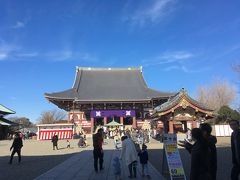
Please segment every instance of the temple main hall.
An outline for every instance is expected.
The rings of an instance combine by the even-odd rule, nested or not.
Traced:
[[[182,129],[187,126],[186,122],[191,122],[195,127],[194,122],[198,114],[202,117],[211,117],[211,110],[203,105],[201,105],[194,100],[190,98],[185,98],[185,105],[194,104],[190,106],[193,110],[185,112],[186,107],[181,106],[181,98],[179,94],[181,92],[164,92],[152,89],[148,87],[146,81],[144,80],[142,67],[138,68],[90,68],[76,67],[76,73],[74,82],[72,88],[59,92],[49,93],[45,93],[46,99],[60,108],[68,112],[68,122],[75,124],[77,129],[83,129],[89,133],[94,131],[99,126],[106,126],[110,123],[117,123],[124,128],[141,128],[145,123],[149,123],[152,121],[158,122],[157,126],[174,132],[174,124],[181,124]],[[175,123],[174,118],[177,112],[187,115],[185,120],[183,116]],[[161,107],[164,105],[165,109]],[[171,105],[175,103],[173,107]],[[174,99],[175,101],[171,103]]]

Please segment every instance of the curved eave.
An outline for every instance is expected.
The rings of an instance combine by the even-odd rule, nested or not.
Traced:
[[[152,99],[167,98],[169,98],[174,96],[177,94],[174,92],[165,92],[159,91],[149,88],[147,88],[148,93],[150,94],[151,92]]]
[[[69,100],[74,100],[74,98],[62,97],[51,96],[46,94],[45,93],[45,98],[47,98],[49,100],[57,100],[61,101],[66,100],[66,101]]]
[[[49,99],[60,100],[71,100],[75,99],[72,97],[76,96],[76,95],[73,88],[71,89],[69,89],[64,91],[53,93],[44,93],[45,98]]]
[[[10,112],[0,111],[0,115],[4,115],[15,114],[17,112],[14,111]]]
[[[11,114],[15,114],[16,112],[8,108],[1,104],[0,103],[1,109],[0,110],[0,114],[5,115]]]
[[[200,103],[200,106],[198,103],[200,102],[198,102],[190,97],[188,95],[187,98],[188,102],[192,104],[194,106],[198,108],[204,110],[202,111],[207,111],[211,112],[215,110],[209,108],[205,106]]]
[[[155,99],[166,99],[170,97],[166,95],[164,95],[156,97],[152,97],[140,99],[79,99],[76,97],[74,98],[70,97],[70,98],[65,96],[61,97],[62,96],[56,96],[52,95],[55,93],[51,94],[45,93],[45,98],[46,98],[51,101],[51,100],[54,101],[67,101],[84,102],[82,103],[89,102],[134,102],[132,101],[136,102],[151,101]]]
[[[190,107],[194,109],[198,112],[202,112],[202,113],[206,114],[211,117],[214,117],[213,112],[213,110],[207,109],[200,107],[194,103],[193,103],[192,99],[188,99],[190,98],[184,95],[182,97],[178,97],[180,98],[174,102],[163,110],[158,110],[154,111],[154,115],[153,113],[152,117],[161,116],[174,112],[178,107],[182,107],[183,105],[181,104],[185,101],[187,102],[186,105],[186,107]]]
[[[165,111],[160,112],[156,112],[151,116],[156,117],[162,116],[173,112],[174,112],[176,108],[177,110],[177,108],[181,106],[179,105],[174,106],[176,107],[172,107],[172,108]],[[214,117],[214,115],[212,111],[209,111],[197,108],[195,106],[191,105],[187,106],[190,107],[192,107],[194,109],[198,112],[204,113],[204,114],[208,115],[209,118]]]
[[[142,102],[151,101],[151,99],[113,99],[105,100],[107,99],[91,100],[80,100],[72,98],[63,98],[53,97],[49,97],[45,96],[48,100],[53,101],[73,101],[81,103],[81,102],[84,103],[90,103],[99,102],[97,103],[102,102]]]

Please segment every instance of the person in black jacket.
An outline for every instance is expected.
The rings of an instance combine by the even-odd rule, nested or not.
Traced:
[[[193,128],[191,132],[192,138],[192,139],[195,143],[193,145],[189,143],[186,141],[179,141],[184,144],[179,144],[179,145],[184,147],[188,150],[191,155],[191,163],[190,180],[211,180],[211,177],[209,171],[209,150],[208,145],[206,140],[203,136],[201,129],[197,128]]]
[[[55,146],[58,151],[58,136],[56,134],[52,137],[53,149],[54,150],[55,150]]]
[[[103,144],[103,129],[101,128],[99,129],[98,129],[97,133],[93,135],[93,146],[94,150],[93,148],[94,164],[94,168],[96,173],[97,173],[99,169],[98,168],[98,161],[99,163],[99,167],[101,172],[104,168],[103,167],[103,163],[104,159],[103,161],[104,154],[102,146]]]
[[[142,151],[141,149],[138,153],[138,155],[140,159],[140,163],[142,166],[142,174],[143,178],[145,176],[147,176],[149,179],[150,177],[148,170],[148,156],[147,147],[144,143],[142,146]]]
[[[216,147],[217,139],[215,136],[211,135],[212,129],[211,125],[207,123],[202,123],[204,124],[200,124],[200,128],[202,132],[204,137],[207,141],[209,150],[209,169],[211,177],[212,180],[216,180],[217,168],[217,151]]]
[[[232,161],[233,165],[231,173],[231,179],[234,180],[238,180],[238,177],[240,173],[240,134],[239,125],[239,121],[235,120],[230,120],[229,123],[230,126],[233,131],[231,135],[231,143],[232,157]]]
[[[10,152],[13,148],[12,154],[11,152],[11,157],[9,163],[10,164],[12,164],[13,157],[16,152],[18,155],[18,163],[22,162],[21,161],[21,148],[23,147],[23,143],[21,137],[20,139],[19,133],[16,133],[15,136],[13,143],[10,149]]]

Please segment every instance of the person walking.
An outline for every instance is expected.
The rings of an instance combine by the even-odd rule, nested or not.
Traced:
[[[142,168],[142,174],[143,178],[145,175],[147,178],[151,178],[150,177],[148,170],[148,156],[147,147],[144,143],[142,146],[142,150],[139,151],[138,155],[140,159],[140,161]]]
[[[87,146],[87,144],[86,144],[84,139],[82,135],[80,135],[78,145],[78,147],[82,148]]]
[[[127,177],[132,178],[136,178],[137,158],[137,153],[135,145],[131,139],[127,136],[123,136],[121,139],[122,143],[122,149],[120,157],[120,159],[123,159],[123,157],[125,161],[127,166],[128,166],[129,172],[130,175]]]
[[[102,147],[103,143],[103,129],[101,128],[99,129],[98,129],[97,133],[93,135],[93,146],[94,150],[93,148],[94,163],[94,167],[96,174],[98,171],[98,162],[99,160],[99,165],[100,171],[103,170],[103,157],[104,155]]]
[[[21,161],[21,148],[23,147],[23,143],[21,137],[20,139],[19,133],[16,133],[14,139],[14,140],[10,149],[10,152],[13,148],[13,151],[12,151],[10,159],[9,164],[12,164],[13,157],[16,152],[18,155],[18,163],[22,162]]]
[[[238,180],[239,178],[238,179],[240,172],[240,134],[239,125],[239,121],[235,120],[230,120],[229,123],[230,126],[233,131],[231,135],[231,142],[232,160],[233,166],[231,172],[231,180]]]
[[[194,144],[193,145],[189,143],[185,140],[186,141],[178,141],[184,144],[179,144],[179,145],[184,147],[188,150],[191,155],[191,165],[190,176],[190,180],[211,180],[210,172],[209,171],[209,150],[208,145],[206,140],[203,136],[202,132],[200,128],[193,128],[191,132],[192,134],[192,139],[194,142]]]
[[[207,123],[202,123],[204,124],[200,124],[200,128],[203,134],[203,136],[206,140],[208,144],[209,151],[209,169],[211,177],[211,180],[216,180],[217,170],[217,151],[216,146],[217,140],[216,136],[211,135],[212,129],[211,125]]]
[[[67,148],[70,148],[70,142],[71,141],[67,140]]]
[[[53,149],[54,150],[55,150],[55,146],[58,151],[58,136],[56,134],[52,137]]]

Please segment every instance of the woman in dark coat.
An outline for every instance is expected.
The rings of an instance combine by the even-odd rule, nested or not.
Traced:
[[[52,137],[53,149],[54,150],[55,150],[55,146],[58,151],[58,136],[56,134]]]
[[[187,142],[186,141],[184,145],[191,155],[191,163],[190,180],[211,180],[210,174],[209,171],[209,150],[207,141],[204,138],[202,132],[199,128],[196,128],[192,129],[192,138],[195,142],[193,145]]]
[[[9,163],[10,164],[12,164],[13,157],[16,152],[18,155],[18,163],[22,162],[21,161],[21,148],[23,147],[23,143],[21,137],[20,139],[19,133],[16,133],[15,136],[14,140],[10,149],[10,151],[13,149]]]
[[[209,166],[210,170],[211,180],[216,180],[217,170],[217,151],[216,147],[217,139],[215,136],[211,135],[212,129],[211,125],[207,123],[202,123],[204,124],[200,124],[200,128],[202,132],[204,137],[207,141],[209,150],[210,150],[209,157],[210,163],[209,161]]]

